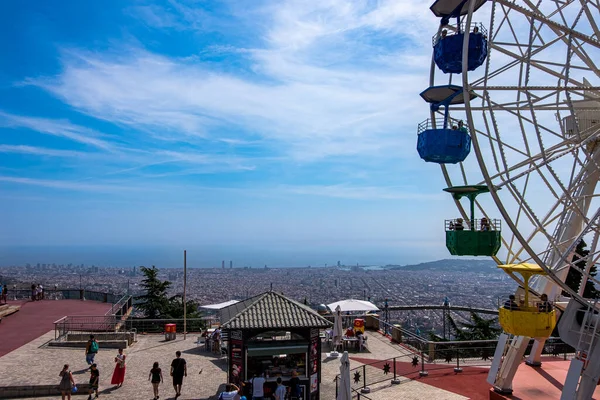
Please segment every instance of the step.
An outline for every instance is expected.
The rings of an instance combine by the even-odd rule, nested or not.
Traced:
[[[4,306],[0,307],[0,319],[19,311],[20,307],[21,306],[9,305],[2,305]]]

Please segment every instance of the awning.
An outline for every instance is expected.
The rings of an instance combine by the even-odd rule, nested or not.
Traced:
[[[226,307],[230,306],[239,302],[238,300],[232,300],[225,302],[216,304],[212,304],[199,307],[205,309],[219,310]]]
[[[357,312],[378,311],[379,309],[372,303],[368,301],[353,299],[348,299],[328,304],[327,306],[332,312],[339,306],[342,312]]]
[[[283,354],[296,354],[307,353],[309,348],[308,343],[300,345],[278,346],[264,347],[266,346],[256,347],[248,347],[248,356],[265,356]]]

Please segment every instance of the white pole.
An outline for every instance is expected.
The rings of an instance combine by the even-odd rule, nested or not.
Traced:
[[[186,254],[186,250],[184,250],[184,273],[183,294],[183,301],[184,323],[184,340],[186,340],[187,330],[187,316],[186,297],[186,293],[187,275]]]

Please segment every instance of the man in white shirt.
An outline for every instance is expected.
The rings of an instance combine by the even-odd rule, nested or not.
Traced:
[[[285,396],[287,391],[285,386],[282,384],[282,380],[281,377],[277,377],[277,387],[275,391],[275,400],[285,400]]]
[[[227,384],[226,387],[225,391],[220,394],[218,398],[218,400],[235,400],[237,397],[238,393],[240,389],[234,384]]]
[[[252,400],[263,400],[264,396],[264,385],[266,380],[265,379],[262,375],[256,374],[255,375],[251,380],[252,386]]]

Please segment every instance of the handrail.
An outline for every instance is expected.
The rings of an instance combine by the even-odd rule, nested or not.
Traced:
[[[131,307],[130,306],[130,301],[132,298],[132,296],[126,294],[121,297],[118,301],[118,302],[112,305],[111,309],[106,312],[105,315],[113,315],[117,314],[120,309],[122,309],[127,303],[128,307],[127,308]]]

